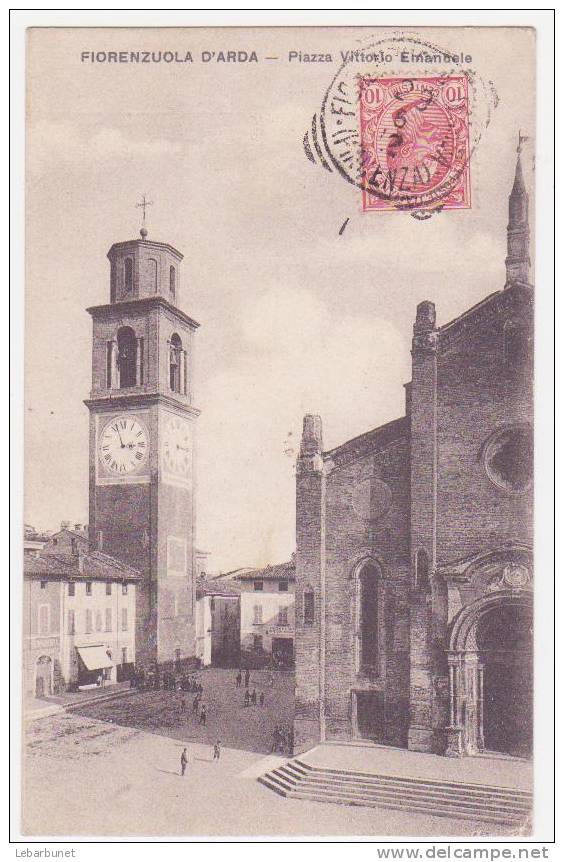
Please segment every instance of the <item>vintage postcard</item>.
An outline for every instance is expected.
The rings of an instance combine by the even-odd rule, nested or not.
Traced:
[[[534,601],[534,360],[538,39],[535,26],[378,26],[369,27],[30,27],[26,34],[25,493],[21,602],[22,757],[21,832],[25,838],[316,838],[528,840],[547,811],[534,794],[535,741]]]

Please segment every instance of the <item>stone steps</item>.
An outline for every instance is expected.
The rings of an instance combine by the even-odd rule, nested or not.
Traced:
[[[511,825],[521,825],[528,819],[532,806],[532,794],[521,790],[461,783],[365,773],[314,766],[296,758],[258,778],[262,784],[282,796],[323,802],[389,809],[401,809],[430,815]]]

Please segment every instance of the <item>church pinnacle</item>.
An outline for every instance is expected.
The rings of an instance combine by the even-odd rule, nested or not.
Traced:
[[[521,161],[522,143],[528,139],[519,133],[519,140],[517,150],[517,159],[513,187],[509,197],[509,216],[507,230],[506,284],[506,288],[516,284],[530,286],[529,277],[530,260],[529,249],[528,196],[525,185]]]

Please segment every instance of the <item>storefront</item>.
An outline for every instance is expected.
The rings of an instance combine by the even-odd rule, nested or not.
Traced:
[[[100,686],[116,683],[115,665],[111,655],[111,651],[103,644],[85,646],[76,647],[78,658],[78,688],[87,687]]]

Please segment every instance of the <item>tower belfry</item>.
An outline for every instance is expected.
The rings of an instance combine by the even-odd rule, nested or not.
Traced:
[[[137,591],[136,652],[140,665],[179,663],[195,654],[194,555],[195,500],[193,492],[195,425],[199,412],[194,405],[193,380],[194,337],[198,324],[180,309],[182,254],[169,244],[147,239],[146,208],[152,203],[142,196],[143,222],[139,238],[113,244],[107,255],[110,262],[110,303],[87,309],[93,320],[93,363],[91,397],[85,402],[90,412],[90,542],[97,548],[140,569],[144,578]]]
[[[509,200],[509,214],[507,230],[507,256],[505,261],[506,269],[506,288],[518,284],[530,287],[529,274],[530,267],[529,242],[528,196],[525,185],[521,161],[521,154],[523,142],[528,139],[519,133],[519,140],[517,150],[517,158],[514,181]]]

